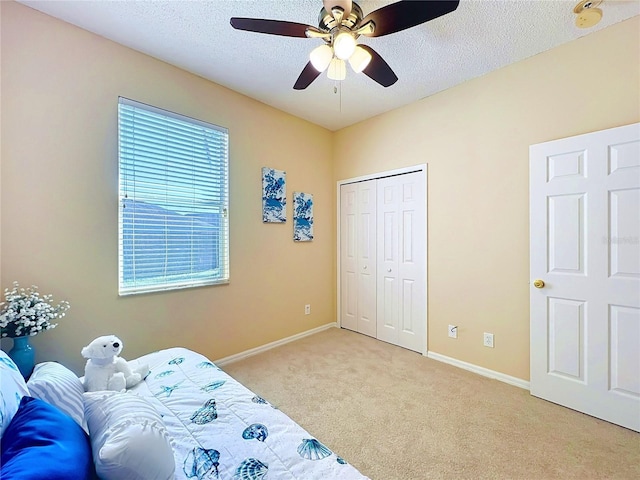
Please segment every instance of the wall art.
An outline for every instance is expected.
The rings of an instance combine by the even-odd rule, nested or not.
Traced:
[[[294,241],[300,242],[313,241],[313,224],[314,220],[313,215],[313,195],[311,194],[299,192],[293,192],[293,209]]]
[[[266,167],[262,167],[262,188],[263,220],[264,223],[281,223],[286,222],[286,172]]]

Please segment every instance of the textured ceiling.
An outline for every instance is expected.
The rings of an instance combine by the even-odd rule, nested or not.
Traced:
[[[47,1],[19,0],[21,3],[189,71],[272,106],[332,130],[338,129],[415,101],[626,19],[640,14],[640,0],[606,0],[600,6],[603,12],[603,21],[589,29],[577,29],[573,10],[578,0],[461,0],[457,11],[408,30],[377,38],[360,37],[359,42],[371,46],[385,59],[400,79],[392,87],[384,88],[362,74],[355,74],[347,67],[347,78],[341,82],[330,81],[324,73],[305,90],[295,91],[292,87],[308,59],[309,52],[323,42],[318,39],[292,38],[234,30],[229,23],[231,16],[284,20],[317,26],[322,0],[187,0],[107,1],[101,0]],[[365,15],[392,2],[379,0],[359,0]]]

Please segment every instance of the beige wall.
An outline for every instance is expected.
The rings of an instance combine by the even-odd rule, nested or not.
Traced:
[[[57,329],[34,337],[39,360],[60,360],[81,372],[84,363],[79,350],[97,335],[116,333],[125,341],[124,358],[132,358],[152,350],[181,344],[217,359],[335,321],[335,265],[333,168],[330,159],[322,153],[331,142],[331,132],[216,85],[181,70],[13,2],[0,2],[2,11],[1,65],[2,245],[2,288],[17,280],[24,285],[37,284],[43,293],[53,293],[55,299],[68,299],[73,307]],[[227,127],[230,133],[230,189],[231,281],[229,285],[119,298],[117,292],[117,172],[117,96],[123,96]],[[287,171],[288,223],[263,225],[261,213],[261,169],[264,165]],[[291,195],[294,190],[315,194],[315,240],[309,244],[292,242]],[[312,305],[312,315],[304,316],[305,303]]]
[[[334,142],[335,181],[425,162],[428,166],[428,350],[523,379],[529,379],[529,306],[528,147],[532,144],[637,122],[640,118],[639,36],[640,18],[636,17],[560,47],[484,76],[413,104],[337,132]],[[495,333],[495,349],[482,347],[483,332]],[[458,340],[447,338],[447,324],[459,325]]]

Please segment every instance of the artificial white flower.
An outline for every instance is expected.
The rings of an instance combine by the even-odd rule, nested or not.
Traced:
[[[33,336],[42,331],[57,327],[50,320],[64,317],[66,312],[70,307],[69,302],[63,300],[57,305],[52,305],[52,295],[40,296],[37,287],[21,288],[17,282],[13,282],[13,290],[5,289],[5,302],[0,303],[0,336],[13,338],[26,335]]]

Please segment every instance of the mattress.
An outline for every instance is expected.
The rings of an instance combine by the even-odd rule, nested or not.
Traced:
[[[171,348],[143,356],[137,361],[149,364],[150,373],[144,381],[130,390],[145,398],[159,411],[172,438],[176,469],[175,479],[284,480],[355,480],[367,479],[346,461],[267,401],[254,393],[235,380],[202,355],[183,348]]]

